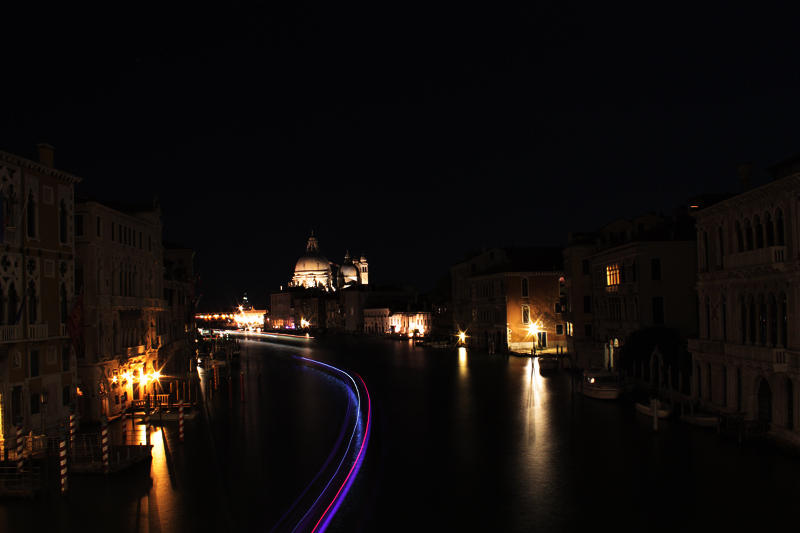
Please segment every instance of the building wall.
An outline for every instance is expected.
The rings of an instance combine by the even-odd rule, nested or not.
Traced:
[[[14,424],[21,424],[25,432],[54,432],[68,417],[78,393],[74,354],[67,330],[67,324],[75,302],[74,285],[74,242],[73,238],[74,186],[78,178],[52,168],[52,157],[41,164],[0,151],[0,238],[4,247],[0,259],[0,446],[4,446],[5,439],[14,437]]]
[[[537,348],[566,348],[566,321],[564,315],[560,310],[560,281],[563,277],[563,272],[523,272],[521,273],[505,273],[506,316],[509,346],[516,351],[530,351],[535,342]],[[523,280],[527,281],[528,287],[527,298],[523,292]],[[529,317],[526,323],[523,310],[526,306],[530,312]],[[535,325],[537,331],[545,335],[531,334],[531,325]]]
[[[568,350],[579,368],[589,368],[602,365],[602,355],[601,350],[594,341],[594,310],[591,263],[589,258],[596,248],[594,245],[573,244],[567,247],[564,252],[564,260],[567,296],[567,319],[571,326],[568,338]]]
[[[291,329],[295,328],[294,313],[292,306],[292,293],[283,291],[285,292],[274,293],[270,294],[270,312],[269,314],[270,328],[275,329]]]
[[[793,175],[772,182],[696,212],[698,234],[697,253],[697,279],[699,334],[690,341],[694,374],[692,384],[692,395],[709,409],[730,413],[741,413],[747,419],[769,421],[774,431],[797,434],[800,427],[800,336],[797,326],[799,322],[800,280],[800,244],[797,231],[800,176]]]
[[[83,232],[77,238],[78,269],[82,278],[79,284],[83,290],[82,348],[78,353],[81,381],[83,386],[82,411],[84,417],[98,421],[102,416],[115,417],[129,406],[131,401],[157,391],[159,384],[145,383],[138,379],[139,372],[146,374],[160,369],[166,358],[159,359],[159,350],[168,343],[170,321],[166,314],[160,213],[157,209],[135,213],[122,212],[94,201],[78,203],[76,215],[82,219]],[[132,379],[120,379],[127,371],[133,375]]]

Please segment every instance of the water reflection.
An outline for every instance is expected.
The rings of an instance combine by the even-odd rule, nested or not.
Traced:
[[[459,372],[460,377],[464,378],[468,377],[468,366],[467,351],[466,347],[459,347],[458,350]]]

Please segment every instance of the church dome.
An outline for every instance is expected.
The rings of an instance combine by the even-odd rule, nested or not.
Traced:
[[[308,255],[302,257],[297,261],[294,273],[327,271],[329,268],[329,261],[325,258],[321,256],[312,256]]]
[[[342,266],[340,271],[342,276],[346,278],[353,278],[357,277],[357,270],[354,265],[347,264]]]

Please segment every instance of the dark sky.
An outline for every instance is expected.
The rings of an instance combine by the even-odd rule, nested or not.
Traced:
[[[346,248],[367,254],[374,281],[408,283],[429,289],[466,251],[484,246],[563,243],[569,231],[594,229],[615,218],[682,205],[692,193],[736,189],[736,164],[749,160],[762,168],[798,151],[800,75],[797,14],[720,6],[678,11],[670,4],[620,8],[558,2],[509,7],[459,5],[443,8],[405,3],[352,7],[340,2],[301,8],[296,2],[220,3],[208,8],[192,3],[144,2],[87,7],[65,2],[62,6],[4,13],[0,42],[3,52],[0,149],[32,157],[37,141],[56,146],[56,166],[84,177],[79,191],[111,200],[149,201],[157,193],[164,211],[165,238],[197,249],[206,305],[231,301],[245,290],[258,303],[288,278],[313,226],[329,259],[340,262]]]

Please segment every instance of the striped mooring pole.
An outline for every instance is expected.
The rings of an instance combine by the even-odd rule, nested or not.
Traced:
[[[75,443],[76,429],[76,416],[74,413],[70,413],[69,418],[69,446],[70,450],[74,450]]]
[[[60,491],[63,496],[67,491],[67,444],[65,435],[62,434],[59,443],[60,474]]]
[[[19,424],[16,427],[16,452],[17,472],[21,472],[23,468],[23,438],[22,428]]]
[[[150,446],[151,442],[150,429],[150,412],[147,408],[146,413],[144,419],[145,430],[146,446]]]
[[[180,404],[179,409],[179,440],[180,442],[184,442],[184,406]]]
[[[102,459],[103,469],[104,473],[108,474],[110,467],[110,459],[109,461],[110,453],[109,444],[108,421],[107,417],[103,416],[102,420],[101,435]]]

